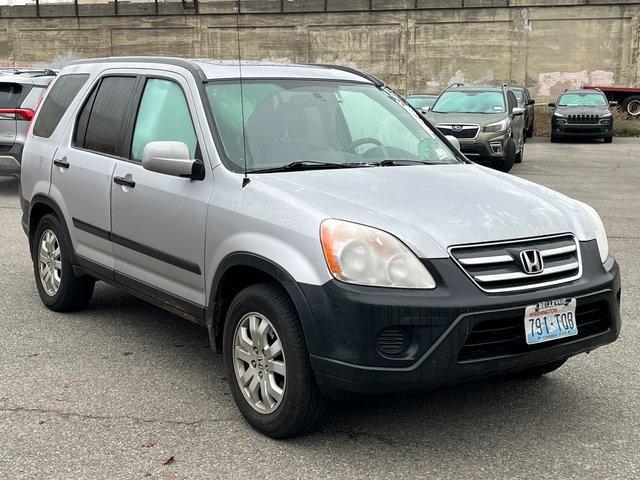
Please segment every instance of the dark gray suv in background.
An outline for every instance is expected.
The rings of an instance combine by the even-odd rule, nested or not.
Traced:
[[[571,137],[594,138],[602,138],[605,143],[611,143],[613,136],[613,118],[609,106],[616,106],[617,102],[610,102],[601,91],[580,89],[578,90],[565,90],[555,103],[548,104],[555,109],[551,121],[551,142],[555,142],[562,138]]]
[[[25,139],[36,109],[48,85],[56,75],[55,71],[47,69],[8,69],[0,72],[0,176],[10,176],[19,174],[23,147]]]

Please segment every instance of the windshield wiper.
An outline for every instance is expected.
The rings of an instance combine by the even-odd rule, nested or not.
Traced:
[[[362,164],[352,163],[336,163],[319,161],[309,160],[302,160],[300,161],[296,161],[280,166],[261,169],[256,169],[248,170],[248,173],[267,173],[271,172],[294,171],[318,169],[331,168],[351,168],[364,166]]]
[[[442,162],[438,162],[423,160],[401,159],[388,159],[377,162],[373,162],[369,165],[378,166],[387,166],[410,165],[417,164],[428,165],[433,165],[442,164]]]

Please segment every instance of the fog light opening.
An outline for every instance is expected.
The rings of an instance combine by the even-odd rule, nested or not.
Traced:
[[[491,142],[490,145],[491,150],[493,154],[500,155],[504,152],[503,151],[502,144],[499,142]]]

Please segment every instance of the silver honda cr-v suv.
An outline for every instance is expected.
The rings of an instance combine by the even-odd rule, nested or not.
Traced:
[[[114,58],[75,62],[64,69],[52,85],[38,113],[24,148],[21,181],[23,227],[29,238],[37,289],[46,307],[59,312],[87,306],[96,280],[106,281],[208,328],[212,347],[222,352],[233,397],[248,422],[264,434],[280,438],[301,433],[317,423],[331,398],[344,395],[408,391],[503,374],[541,375],[559,367],[567,358],[614,341],[620,332],[620,269],[609,253],[604,226],[593,208],[541,186],[473,164],[403,100],[376,78],[348,68],[245,63],[240,72],[237,63],[154,58]]]

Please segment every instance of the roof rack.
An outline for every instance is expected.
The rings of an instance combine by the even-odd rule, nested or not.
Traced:
[[[329,68],[338,70],[350,73],[364,78],[370,81],[377,87],[381,87],[385,85],[385,83],[376,77],[372,75],[357,69],[350,67],[338,65],[328,64],[307,64],[313,66],[324,68]]]

